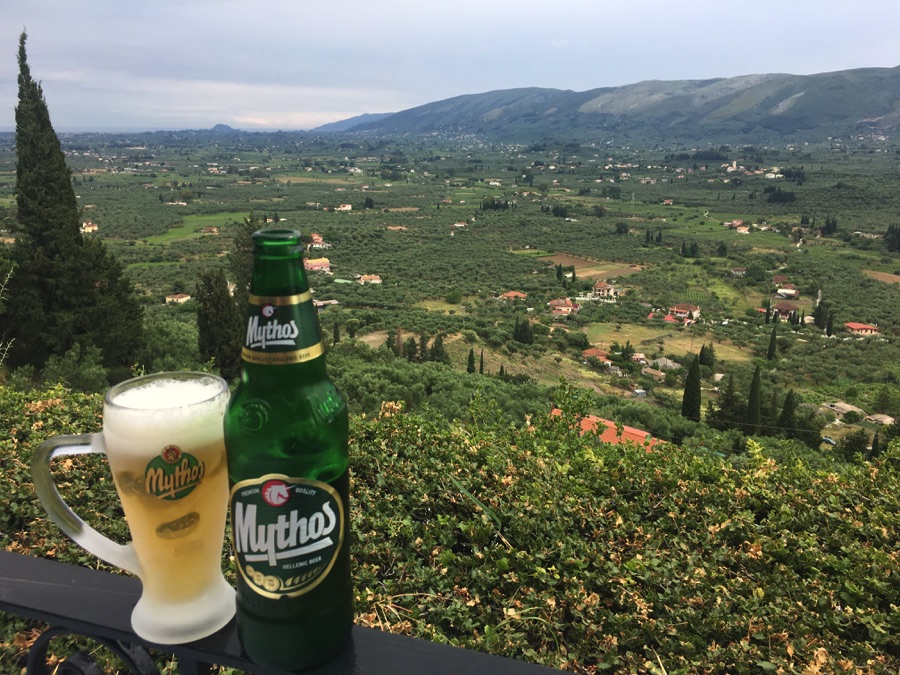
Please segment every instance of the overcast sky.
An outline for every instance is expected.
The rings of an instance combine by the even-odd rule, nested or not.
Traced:
[[[770,72],[808,74],[862,67],[900,66],[900,3],[895,0],[679,0],[85,0],[0,0],[0,130],[14,129],[18,36],[26,28],[28,61],[34,78],[41,81],[55,129],[200,129],[222,123],[247,130],[304,129],[366,113],[392,112],[464,94],[533,86],[581,91],[648,80],[704,79]]]

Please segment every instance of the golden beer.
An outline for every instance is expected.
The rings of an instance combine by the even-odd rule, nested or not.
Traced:
[[[149,642],[168,644],[197,640],[223,627],[235,613],[234,589],[223,578],[221,566],[229,490],[223,435],[223,417],[228,399],[228,385],[219,377],[201,373],[163,373],[129,380],[112,388],[105,397],[102,434],[52,438],[38,448],[31,465],[37,491],[49,515],[70,537],[93,554],[140,577],[144,591],[132,613],[132,629]],[[50,478],[49,463],[53,457],[87,452],[106,453],[133,542],[121,547],[89,527],[63,502]]]

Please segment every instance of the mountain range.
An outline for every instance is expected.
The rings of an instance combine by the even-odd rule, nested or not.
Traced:
[[[388,114],[367,114],[316,129],[312,132],[379,132],[393,134],[446,133],[473,134],[495,139],[529,139],[564,136],[581,139],[638,134],[648,138],[717,139],[761,138],[793,136],[814,138],[860,132],[886,132],[900,127],[900,66],[892,68],[865,68],[809,75],[763,74],[701,80],[661,81],[652,80],[624,86],[599,88],[582,92],[545,88],[519,88],[459,96]]]

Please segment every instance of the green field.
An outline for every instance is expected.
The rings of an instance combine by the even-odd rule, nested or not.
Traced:
[[[199,231],[202,227],[221,227],[230,222],[240,222],[247,217],[247,211],[234,211],[213,214],[193,215],[184,216],[181,226],[169,229],[166,234],[148,237],[146,242],[156,244],[173,243],[182,240],[204,236],[216,236],[204,234]]]

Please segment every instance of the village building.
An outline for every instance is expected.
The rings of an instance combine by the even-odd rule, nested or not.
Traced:
[[[319,234],[315,233],[311,233],[311,240],[310,249],[328,249],[333,248],[331,244],[324,241],[323,237]]]
[[[358,280],[358,284],[382,284],[382,278],[378,275],[361,275]]]
[[[666,374],[659,370],[654,369],[648,366],[641,369],[641,373],[646,376],[649,377],[659,384],[665,381]]]
[[[81,224],[80,230],[82,234],[86,234],[96,232],[98,231],[99,227],[98,225],[90,221],[86,221]]]
[[[796,286],[792,284],[785,284],[777,289],[776,293],[779,297],[789,299],[795,299],[799,297],[800,293]]]
[[[662,358],[655,359],[650,362],[650,364],[660,370],[666,371],[667,370],[677,370],[683,367],[679,363],[673,360],[664,357],[660,357]]]
[[[604,350],[595,347],[591,347],[582,351],[582,357],[584,361],[588,361],[590,359],[595,359],[604,365],[608,366],[612,364],[612,362],[608,357],[608,352]]]
[[[509,291],[499,296],[500,300],[508,301],[523,300],[527,298],[527,294],[517,291]]]
[[[581,307],[569,298],[560,298],[551,301],[547,304],[551,309],[554,316],[567,316],[577,312]]]
[[[182,304],[192,299],[189,294],[178,293],[176,294],[171,294],[166,296],[165,299],[166,304]]]
[[[778,315],[781,318],[787,318],[798,310],[798,306],[789,302],[779,302],[772,306],[773,313]]]
[[[687,321],[697,321],[700,317],[700,307],[687,303],[679,303],[669,308],[668,312],[668,316]]]
[[[648,432],[631,426],[623,425],[617,428],[616,422],[593,415],[588,415],[580,419],[580,433],[583,435],[587,433],[596,433],[601,441],[613,445],[633,444],[645,448],[647,452],[651,452],[654,447],[664,441],[655,438]],[[553,409],[550,415],[557,416],[562,414],[559,409]]]
[[[867,336],[875,335],[879,333],[879,329],[877,326],[855,322],[848,322],[843,325],[854,335]]]
[[[330,273],[331,271],[329,258],[324,258],[304,259],[304,270],[311,272],[321,272]]]
[[[352,205],[350,204],[341,204],[333,210],[336,210],[334,211],[348,212],[352,211]]]
[[[592,288],[592,295],[597,299],[603,302],[608,302],[615,303],[619,299],[620,293],[619,289],[615,286],[604,281],[597,281]]]

